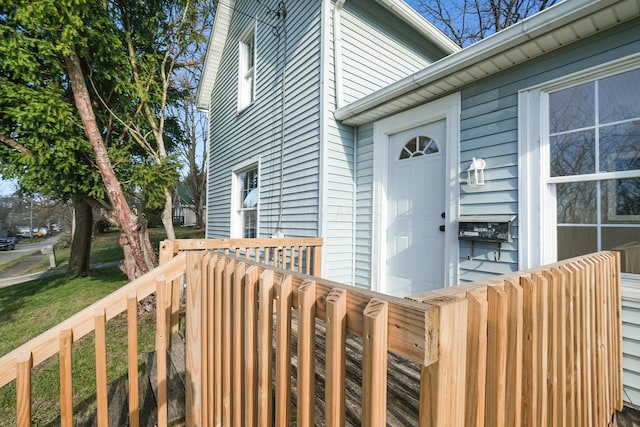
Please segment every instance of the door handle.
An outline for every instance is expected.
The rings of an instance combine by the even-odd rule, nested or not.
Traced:
[[[440,231],[443,232],[445,231],[445,225],[440,225],[439,228]]]

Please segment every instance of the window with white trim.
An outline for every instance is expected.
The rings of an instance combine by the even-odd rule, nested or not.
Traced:
[[[602,250],[618,250],[621,254],[622,273],[640,274],[640,69],[634,69],[602,77],[546,93],[548,105],[547,115],[548,131],[543,136],[548,143],[543,145],[548,163],[547,182],[550,202],[555,204],[556,247],[558,260]]]
[[[234,201],[232,208],[232,237],[247,238],[256,238],[258,234],[258,216],[259,192],[258,165],[256,164],[247,168],[234,172],[234,176],[235,184],[232,189]]]
[[[245,109],[255,101],[256,69],[256,47],[255,26],[246,32],[239,42],[239,66],[238,89],[238,111]]]

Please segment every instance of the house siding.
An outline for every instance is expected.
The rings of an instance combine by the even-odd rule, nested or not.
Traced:
[[[356,259],[355,266],[355,285],[364,288],[371,288],[372,278],[372,252],[373,240],[372,236],[373,218],[372,208],[373,202],[373,124],[363,126],[358,129],[357,150],[357,156],[358,160],[357,169],[356,194],[356,240],[355,255]]]
[[[622,334],[623,368],[624,390],[623,399],[627,402],[632,403],[635,405],[640,405],[640,300],[623,299],[622,304]]]
[[[341,12],[341,58],[335,58],[333,39],[334,33],[333,9],[336,2],[329,2],[325,14],[325,42],[323,46],[326,70],[323,80],[324,100],[324,132],[322,144],[322,234],[325,240],[323,252],[323,276],[341,282],[370,287],[370,265],[362,259],[363,243],[358,237],[361,217],[357,208],[360,178],[354,164],[359,158],[359,153],[354,148],[359,138],[353,128],[337,122],[333,117],[333,112],[336,108],[336,83],[341,87],[344,102],[349,102],[379,89],[428,65],[445,54],[428,42],[387,10],[375,2],[362,0],[348,0]],[[335,83],[335,60],[339,61],[342,68],[342,82]]]
[[[518,91],[629,55],[640,52],[640,35],[637,30],[640,20],[636,19],[601,34],[570,45],[565,49],[554,51],[536,60],[493,75],[465,88],[462,92],[460,172],[462,181],[466,180],[466,171],[473,157],[485,159],[487,164],[485,172],[486,185],[473,190],[461,184],[460,215],[518,215]],[[469,260],[472,245],[468,242],[460,242],[460,258],[459,269],[461,282],[480,280],[490,275],[507,273],[518,270],[518,219],[516,218],[513,243],[502,243],[500,261],[495,261],[497,244],[474,244],[473,258]]]
[[[342,62],[344,77],[344,103],[350,103],[383,87],[424,68],[429,64],[443,57],[444,53],[423,39],[405,23],[378,4],[369,0],[351,0],[346,2],[342,14]]]
[[[260,159],[259,235],[265,237],[275,234],[282,207],[282,230],[287,237],[318,236],[318,214],[320,153],[320,33],[308,28],[319,28],[321,15],[320,1],[294,2],[287,4],[286,33],[280,28],[276,34],[280,21],[267,13],[267,8],[277,9],[279,1],[241,1],[236,2],[220,67],[211,97],[209,130],[210,140],[209,184],[208,194],[209,206],[207,236],[211,238],[228,237],[230,233],[231,195],[232,168],[250,159]],[[238,43],[243,33],[256,23],[256,103],[237,113]],[[282,120],[283,96],[286,122]],[[285,44],[288,60],[283,63]],[[284,181],[280,180],[281,158]]]

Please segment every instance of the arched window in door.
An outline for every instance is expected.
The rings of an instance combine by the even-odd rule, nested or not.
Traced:
[[[410,139],[402,148],[399,156],[399,160],[403,160],[421,156],[435,154],[439,152],[439,147],[435,140],[427,136],[417,136]]]

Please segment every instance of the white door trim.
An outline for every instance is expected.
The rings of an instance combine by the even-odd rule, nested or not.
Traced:
[[[460,117],[461,103],[460,93],[456,93],[435,101],[381,120],[374,123],[374,142],[373,205],[372,290],[385,293],[386,289],[385,279],[387,276],[386,267],[387,247],[386,249],[387,199],[386,194],[388,170],[388,150],[389,138],[393,134],[442,119],[446,121],[446,147],[445,176],[449,179],[445,193],[445,209],[446,217],[443,221],[445,225],[444,272],[445,287],[456,284],[458,280],[458,267],[459,249],[456,226],[459,212],[459,188]]]

